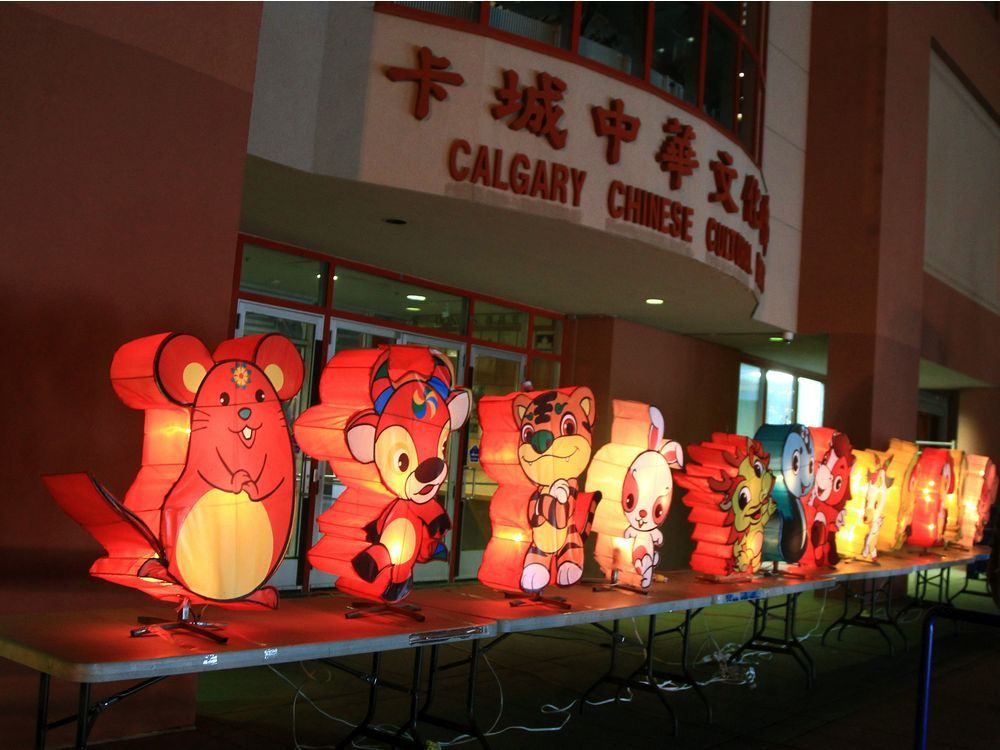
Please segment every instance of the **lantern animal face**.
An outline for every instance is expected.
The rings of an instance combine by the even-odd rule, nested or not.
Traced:
[[[294,507],[294,479],[291,444],[281,402],[292,397],[301,385],[303,370],[300,356],[289,340],[272,334],[225,341],[212,354],[193,336],[163,334],[130,342],[118,350],[111,367],[112,383],[125,404],[146,411],[146,441],[143,447],[143,467],[121,504],[86,474],[45,478],[58,502],[102,543],[109,553],[92,567],[92,573],[163,598],[276,605],[277,597],[273,589],[259,590],[277,567],[287,544]]]
[[[544,392],[533,399],[527,395],[519,396],[514,402],[515,417],[520,430],[520,443],[518,449],[518,458],[524,472],[536,485],[547,486],[559,479],[567,480],[578,476],[586,469],[591,457],[591,430],[590,417],[593,406],[593,397],[588,388],[577,388],[570,394],[553,391]]]
[[[744,457],[739,465],[736,480],[731,489],[728,502],[734,514],[734,527],[737,532],[747,532],[754,526],[764,527],[773,511],[770,495],[774,482],[773,477],[766,471],[765,464],[767,458],[756,454],[752,445],[751,451]]]
[[[855,461],[850,441],[845,434],[823,427],[811,427],[810,432],[813,437],[815,447],[822,452],[816,471],[816,479],[811,493],[804,507],[808,527],[807,551],[800,561],[800,565],[828,567],[838,561],[835,536],[837,530],[843,526],[846,516],[844,507],[851,494],[850,473]]]
[[[861,556],[867,559],[874,559],[877,555],[877,544],[881,527],[883,522],[888,493],[894,482],[893,478],[889,477],[887,473],[894,456],[890,455],[884,462],[877,464],[874,471],[869,471],[867,477],[868,482],[865,497],[862,522],[870,527],[865,539]]]
[[[811,489],[815,480],[815,458],[812,438],[808,430],[804,428],[800,430],[790,431],[783,447],[781,469],[786,488],[792,496],[800,498],[805,497]]]
[[[659,526],[665,518],[670,506],[673,488],[673,481],[669,463],[671,459],[679,467],[676,456],[680,455],[679,445],[674,443],[664,447],[670,447],[670,457],[655,450],[645,451],[634,460],[626,474],[622,490],[622,508],[630,527],[639,532],[646,532]]]
[[[426,383],[411,381],[388,393],[381,412],[365,412],[352,419],[347,431],[348,444],[354,457],[362,463],[374,462],[385,487],[397,497],[423,504],[434,498],[448,474],[445,450],[454,424],[463,425],[468,415],[470,404],[467,392],[459,391],[449,399],[448,389],[439,378],[437,389]]]

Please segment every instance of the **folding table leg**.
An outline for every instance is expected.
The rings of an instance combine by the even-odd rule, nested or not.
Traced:
[[[49,674],[42,672],[40,676],[37,712],[35,740],[35,750],[44,750],[46,739],[48,724],[48,715],[50,682],[51,678]]]
[[[75,746],[76,750],[85,750],[90,727],[90,699],[91,687],[90,683],[81,683],[79,690],[78,709],[76,725],[76,737]]]

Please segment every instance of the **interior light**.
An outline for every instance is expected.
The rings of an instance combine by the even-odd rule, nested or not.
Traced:
[[[322,278],[322,274],[319,273],[315,275],[317,279],[321,279]]]
[[[665,52],[665,48],[662,47],[657,49],[657,53],[662,54]]]
[[[647,298],[645,301],[646,304],[651,305],[660,305],[664,304],[664,300],[659,298]]]
[[[743,78],[745,77],[745,73],[742,71],[738,74],[739,78]]]
[[[781,336],[770,336],[768,340],[773,343],[782,343],[785,339]]]
[[[689,43],[693,43],[695,41],[695,37],[691,36],[687,38],[687,42]]]
[[[422,302],[426,300],[426,296],[415,294],[410,294],[406,296],[406,299],[413,301]]]
[[[334,275],[333,278],[334,281],[336,281],[338,280],[338,276],[336,275]]]
[[[742,120],[743,116],[743,114],[741,113],[737,113],[737,120]]]
[[[421,311],[421,308],[417,307],[405,307],[406,311],[413,312],[417,312]]]

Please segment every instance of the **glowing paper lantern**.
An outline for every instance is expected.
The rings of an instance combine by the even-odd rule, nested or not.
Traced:
[[[843,557],[874,561],[877,556],[877,541],[885,504],[885,484],[883,480],[884,464],[883,454],[869,450],[854,450],[855,462],[850,474],[851,498],[845,503],[843,523],[836,537],[837,551]]]
[[[945,519],[943,534],[945,541],[958,543],[961,535],[960,527],[961,511],[960,507],[964,483],[968,472],[968,464],[965,452],[960,450],[950,450],[949,453],[954,471],[952,490],[944,494],[943,501],[944,505]]]
[[[777,513],[769,522],[765,530],[765,539],[763,557],[764,561],[798,562],[805,551],[807,531],[804,507],[804,500],[811,492],[815,478],[815,454],[812,437],[807,427],[800,424],[785,425],[762,425],[754,437],[771,456],[769,468],[775,479],[772,495],[777,507]]]
[[[511,394],[503,397],[483,397],[477,407],[482,431],[480,462],[485,472],[499,485],[489,503],[492,531],[479,572],[479,579],[486,585],[504,592],[538,594],[548,585],[569,586],[579,581],[584,567],[583,541],[589,533],[599,494],[578,491],[578,478],[590,463],[595,405],[592,392],[585,387]]]
[[[885,508],[877,542],[879,551],[898,551],[905,543],[912,521],[914,502],[913,475],[920,453],[918,446],[914,443],[893,438],[890,442],[888,451],[878,454],[882,457],[888,482],[886,492]],[[889,456],[893,460],[884,462]]]
[[[759,570],[764,542],[764,528],[777,509],[770,495],[775,480],[767,468],[770,458],[759,443],[744,436],[713,432],[712,440],[688,447],[688,462],[684,472],[676,475],[676,483],[687,490],[682,502],[690,508],[689,519],[694,525],[692,539],[697,543],[691,559],[691,569],[714,577],[723,577],[735,574],[752,574]]]
[[[920,547],[930,547],[942,544],[945,521],[944,496],[954,489],[954,469],[951,456],[947,450],[938,448],[923,448],[913,473],[912,481],[915,498],[911,530],[908,541],[912,545]]]
[[[983,541],[985,529],[997,496],[998,480],[996,467],[988,457],[970,454],[967,458],[968,470],[962,491],[960,530],[960,543],[968,548]]]
[[[290,437],[281,404],[300,390],[303,363],[295,347],[283,336],[263,335],[225,341],[211,355],[199,340],[189,335],[163,334],[132,341],[117,350],[110,369],[113,388],[126,405],[146,412],[141,469],[121,504],[89,474],[54,475],[43,478],[55,500],[102,544],[108,553],[93,564],[92,575],[135,588],[160,599],[201,603],[277,606],[277,592],[271,588],[261,588],[277,567],[287,545],[294,508],[295,481]]]
[[[387,346],[380,349],[339,351],[327,364],[320,379],[321,403],[309,409],[295,421],[296,440],[308,454],[327,461],[346,488],[317,521],[323,536],[307,554],[312,566],[337,576],[337,589],[370,600],[390,603],[402,600],[412,588],[414,564],[447,559],[448,554],[442,540],[452,523],[436,496],[448,476],[447,447],[451,434],[466,422],[472,401],[468,389],[453,387],[454,373],[450,360],[439,351],[417,346]]]
[[[672,470],[683,466],[683,451],[678,443],[664,439],[664,420],[658,408],[642,403],[614,399],[611,441],[596,452],[588,470],[586,489],[601,496],[592,525],[596,534],[595,557],[603,573],[614,581],[633,586],[650,587],[663,538],[659,527],[669,511],[673,490]]]
[[[806,550],[799,562],[803,567],[826,567],[836,564],[838,558],[835,534],[844,522],[844,507],[851,497],[851,472],[855,459],[849,438],[843,433],[824,427],[810,427],[810,431],[818,458],[815,482],[803,508],[807,525]]]

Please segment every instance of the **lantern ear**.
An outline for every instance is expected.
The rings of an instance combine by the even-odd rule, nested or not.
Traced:
[[[649,450],[657,450],[657,447],[665,435],[664,422],[662,415],[657,407],[649,406],[650,427],[647,446]]]
[[[667,441],[659,450],[666,460],[669,466],[673,469],[679,469],[683,468],[684,462],[683,451],[681,445],[675,441]]]
[[[178,335],[167,340],[160,349],[154,365],[157,385],[170,399],[179,404],[189,406],[194,403],[197,393],[205,377],[215,364],[210,353],[201,341],[191,335]]]
[[[304,371],[302,358],[295,346],[285,336],[269,335],[263,339],[258,348],[255,362],[268,378],[275,389],[280,401],[286,401],[297,393],[302,384]]]
[[[376,431],[378,416],[375,412],[369,411],[357,415],[351,419],[345,433],[348,447],[353,457],[362,464],[372,463],[374,459]]]
[[[588,388],[584,387],[580,387],[578,390],[582,391],[582,394],[580,402],[580,408],[589,420],[591,419],[593,409],[594,399],[592,391]]]
[[[451,422],[451,431],[459,430],[465,423],[469,415],[471,408],[471,396],[469,391],[463,388],[454,391],[447,403]]]
[[[895,479],[886,475],[885,484],[886,489],[888,489],[894,485]]]
[[[523,394],[519,394],[513,401],[513,414],[515,422],[519,424],[530,406],[532,400],[530,396]]]

